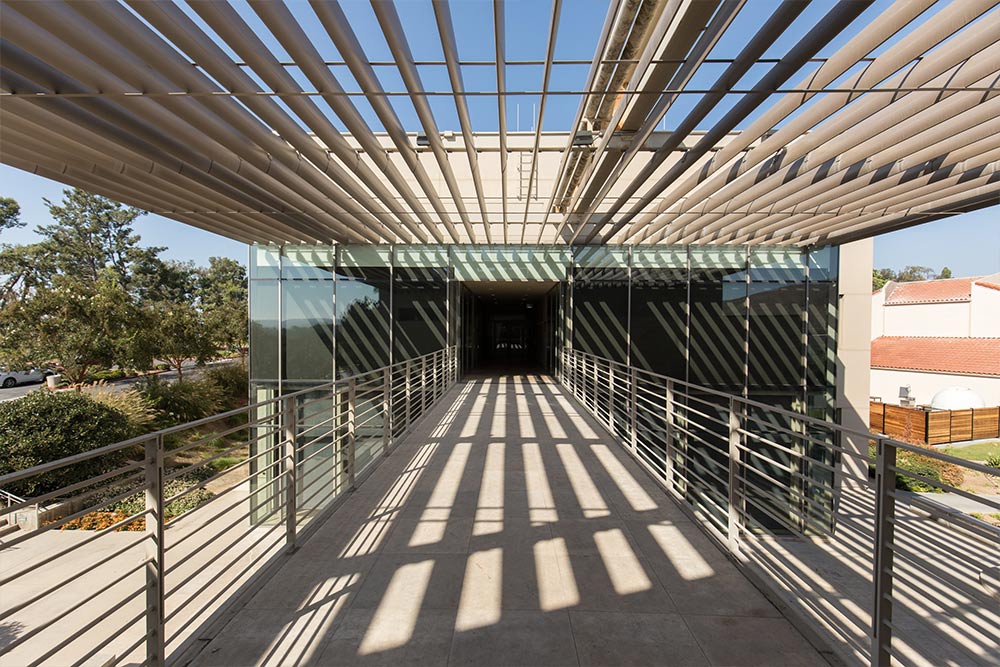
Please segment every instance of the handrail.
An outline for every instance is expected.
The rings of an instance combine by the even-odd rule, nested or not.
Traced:
[[[0,488],[0,496],[5,502],[8,507],[15,504],[22,504],[27,502],[25,498],[22,498],[16,495],[6,491]]]
[[[0,476],[0,486],[64,466],[79,463],[106,454],[143,444],[151,438],[169,435],[194,428],[279,402],[287,398],[294,398],[304,394],[327,390],[372,374],[380,374],[391,368],[400,367],[407,362],[403,361],[390,366],[385,366],[296,391],[260,401],[227,411],[182,424],[169,427],[97,448],[78,454],[17,471]],[[408,360],[413,361],[435,356],[439,352],[433,352]]]
[[[800,618],[807,634],[823,627],[847,664],[864,660],[876,665],[911,661],[916,647],[937,652],[923,657],[929,663],[991,662],[1000,659],[1000,610],[984,600],[1000,598],[995,582],[1000,568],[1000,528],[977,515],[1000,510],[997,501],[961,486],[945,473],[917,467],[929,462],[988,477],[1000,488],[1000,470],[950,454],[824,420],[573,349],[561,351],[557,379],[582,406],[599,421],[639,463],[756,582]],[[870,576],[830,595],[828,575],[836,569],[842,577],[857,576],[858,563],[866,563]],[[949,493],[967,505],[951,504],[946,522],[937,520],[941,503],[932,492]],[[925,493],[900,494],[899,485],[920,484]],[[870,586],[872,596],[850,597]],[[844,614],[844,605],[868,615]],[[983,619],[970,625],[969,614]],[[919,518],[930,515],[936,520],[923,522]]]
[[[198,632],[276,570],[276,560],[292,552],[392,452],[401,437],[441,399],[458,378],[458,357],[455,345],[410,359],[276,396],[229,411],[4,475],[0,485],[43,477],[48,484],[37,497],[63,500],[42,518],[43,525],[23,527],[16,538],[0,543],[0,550],[19,547],[19,567],[4,575],[4,585],[17,581],[0,607],[0,621],[24,625],[23,633],[0,649],[0,662],[34,664],[47,661],[78,662],[97,651],[116,653],[118,659],[158,666],[168,661],[189,662],[204,645]],[[142,447],[143,459],[125,466],[116,461],[109,469],[85,479],[50,474],[133,447]],[[114,578],[98,576],[85,591],[67,588],[68,581],[28,576],[42,567],[55,567],[61,562],[69,564],[76,580],[110,569],[126,573]],[[59,530],[103,513],[108,518],[83,539],[58,539]],[[117,611],[130,604],[137,613],[121,628],[101,622],[128,617]],[[216,594],[202,595],[207,585],[198,574],[211,568]],[[33,502],[0,489],[0,497],[24,506]],[[226,417],[245,414],[247,422],[236,427],[223,423]],[[112,539],[110,534],[136,530],[136,540]],[[140,565],[119,562],[143,553]],[[94,608],[95,599],[112,606],[108,609]],[[145,497],[138,512],[132,497]],[[63,611],[57,615],[47,613],[54,605]],[[167,575],[183,567],[184,575]],[[206,435],[206,427],[220,426]]]

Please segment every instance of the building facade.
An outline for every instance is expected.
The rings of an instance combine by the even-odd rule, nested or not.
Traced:
[[[986,276],[905,283],[890,282],[872,296],[872,329],[871,396],[885,402],[903,402],[931,406],[937,393],[952,387],[967,388],[982,401],[982,406],[1000,406],[1000,273]]]

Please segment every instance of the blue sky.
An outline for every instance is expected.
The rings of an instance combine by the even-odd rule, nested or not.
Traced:
[[[1000,271],[1000,206],[877,237],[875,266],[899,268],[912,263],[939,269],[947,264],[957,276]],[[246,261],[248,248],[244,245],[152,214],[139,219],[136,228],[145,244],[167,246],[165,257],[205,264],[212,254]],[[506,0],[506,60],[544,60],[553,6],[549,0]],[[608,0],[564,0],[558,24],[554,58],[586,61],[592,57],[608,6]],[[42,197],[59,200],[63,185],[0,164],[0,195],[18,199],[28,228],[4,232],[0,240],[9,243],[26,243],[36,239],[31,229],[49,221]],[[464,0],[450,3],[459,54],[462,61],[488,61],[494,58],[492,3],[487,0]],[[396,5],[415,60],[442,60],[443,56],[430,0],[402,0]],[[369,2],[365,0],[344,0],[343,8],[370,61],[392,61],[392,56]],[[774,0],[750,0],[710,57],[729,58],[737,54],[749,36],[767,19]],[[764,57],[780,57],[830,10],[830,3],[813,2],[767,52]],[[288,6],[324,58],[337,61],[341,57],[306,2],[293,2]],[[579,95],[552,95],[547,99],[543,130],[568,131],[580,101]],[[532,131],[539,103],[537,94],[508,97],[508,130]],[[470,96],[467,98],[474,131],[496,131],[498,127],[496,96]],[[543,72],[542,65],[508,65],[506,72],[507,90],[540,90]],[[589,64],[553,66],[550,83],[551,90],[579,90],[584,86]],[[467,65],[461,68],[467,91],[497,92],[494,66]],[[234,0],[235,9],[279,60],[291,60],[243,0]],[[820,51],[819,56],[828,56],[889,5],[892,0],[877,0],[852,26]],[[439,130],[459,130],[457,114],[451,97],[431,97],[430,102]],[[450,89],[446,67],[424,64],[418,70],[427,91]],[[388,98],[406,130],[421,130],[414,108],[405,95]],[[675,126],[698,101],[699,95],[685,95],[672,106],[663,123],[667,127]],[[691,89],[708,88],[725,67],[721,65],[705,65],[690,83]],[[405,90],[400,75],[394,67],[375,68],[385,90]],[[351,97],[361,114],[376,132],[384,129],[364,97]],[[740,96],[730,94],[701,124],[706,129],[725,114]],[[347,92],[361,90],[345,66],[332,69]],[[757,64],[736,86],[749,88],[771,65]],[[932,8],[904,31],[876,49],[875,56],[938,11]],[[181,2],[182,9],[211,36],[213,31],[194,11]],[[306,91],[314,88],[296,67],[287,69]],[[313,98],[337,128],[345,128],[319,98]],[[808,65],[790,80],[795,84],[816,66]],[[740,125],[749,125],[767,104]]]

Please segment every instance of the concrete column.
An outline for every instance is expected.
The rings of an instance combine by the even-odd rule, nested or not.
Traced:
[[[866,433],[868,426],[870,383],[871,304],[872,300],[871,278],[873,267],[873,240],[869,238],[840,246],[838,291],[839,295],[837,355],[837,385],[836,406],[840,412],[841,426]],[[867,467],[862,461],[845,456],[842,466],[849,477],[867,478]],[[868,451],[867,438],[846,438],[842,444],[845,448],[864,454]]]

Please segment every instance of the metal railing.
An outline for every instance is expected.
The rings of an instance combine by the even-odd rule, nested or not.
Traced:
[[[225,621],[232,604],[258,588],[325,517],[389,455],[399,437],[440,399],[457,378],[456,349],[449,348],[351,377],[271,397],[228,412],[152,433],[0,477],[0,486],[21,496],[0,509],[0,517],[44,503],[48,507],[39,527],[9,535],[0,546],[0,663],[16,665],[118,663],[158,665],[190,659]]]
[[[803,631],[834,649],[847,664],[995,664],[1000,662],[1000,495],[1000,470],[936,450],[895,440],[882,434],[853,431],[832,422],[832,414],[809,415],[710,389],[574,350],[562,350],[558,380],[695,519],[769,596],[787,610]]]

